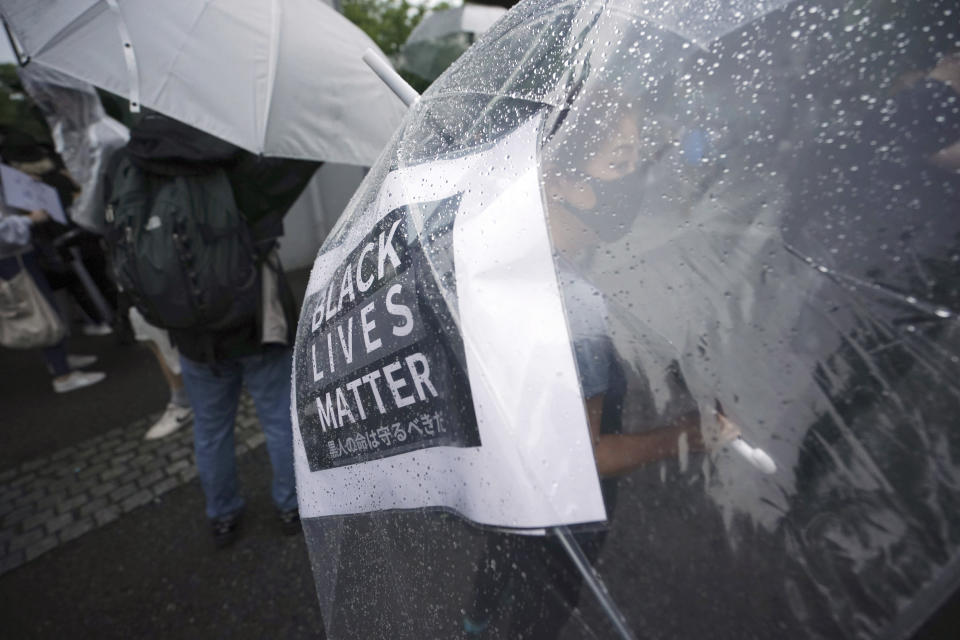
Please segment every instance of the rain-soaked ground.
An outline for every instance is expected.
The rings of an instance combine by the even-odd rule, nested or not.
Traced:
[[[283,537],[276,524],[269,495],[269,461],[249,400],[242,405],[237,427],[240,473],[249,506],[240,539],[231,549],[215,550],[204,519],[202,494],[194,472],[189,428],[149,444],[141,436],[168,401],[164,381],[148,349],[138,345],[122,345],[113,337],[75,337],[69,341],[69,352],[98,355],[99,361],[93,368],[108,372],[107,380],[95,386],[66,394],[53,394],[39,353],[0,350],[0,416],[0,596],[0,636],[7,638],[95,637],[99,638],[264,637],[313,638],[324,635],[303,536]],[[294,286],[302,291],[307,273],[293,273]]]
[[[93,530],[0,577],[0,613],[5,638],[188,638],[211,637],[254,638],[321,638],[322,623],[302,536],[283,537],[274,524],[268,489],[269,463],[262,447],[244,456],[239,467],[246,489],[248,509],[241,538],[230,549],[214,550],[203,519],[201,491],[195,480],[101,528]]]
[[[228,550],[214,550],[203,514],[203,497],[193,467],[189,429],[157,442],[145,443],[141,435],[167,402],[164,383],[150,353],[142,346],[123,346],[109,336],[73,339],[70,351],[96,354],[109,378],[95,387],[63,395],[52,393],[38,353],[0,350],[0,413],[3,417],[0,432],[0,627],[3,638],[190,638],[194,637],[275,638],[322,638],[323,626],[302,534],[285,538],[277,528],[269,498],[269,463],[250,403],[245,399],[238,416],[237,437],[241,477],[249,503],[241,538]],[[916,638],[953,638],[960,601],[956,594]],[[302,290],[306,273],[293,278]]]

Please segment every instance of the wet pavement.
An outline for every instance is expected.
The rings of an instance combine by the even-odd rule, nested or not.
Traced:
[[[250,398],[244,396],[237,420],[236,440],[241,477],[249,503],[241,537],[231,549],[215,550],[203,514],[203,497],[196,477],[189,427],[158,441],[145,441],[142,436],[160,410],[121,426],[112,426],[109,405],[94,414],[78,412],[58,426],[67,444],[0,469],[0,613],[6,638],[37,637],[159,638],[208,636],[312,638],[322,636],[322,625],[302,535],[287,537],[280,532],[269,497],[269,463]],[[33,451],[39,439],[48,444],[51,429],[30,431],[30,425],[4,420],[4,429],[12,439],[20,429],[21,451]],[[42,397],[55,404],[72,395],[54,396],[47,385],[34,389],[40,413],[51,410]],[[97,422],[101,432],[76,442],[75,431],[97,431],[88,422]],[[0,352],[0,368],[10,375],[8,352]],[[97,340],[108,351],[118,348],[107,338]],[[137,360],[140,346],[121,347]],[[72,392],[78,402],[95,388]],[[18,399],[4,393],[4,404]]]
[[[203,511],[203,496],[196,476],[190,427],[156,441],[143,441],[143,434],[160,415],[167,400],[166,386],[151,353],[141,345],[120,345],[114,337],[75,337],[67,342],[71,353],[96,354],[100,361],[91,368],[106,371],[107,379],[98,385],[65,394],[54,394],[38,352],[0,350],[0,618],[0,637],[9,638],[99,637],[104,638],[280,637],[313,639],[324,635],[303,535],[283,536],[269,496],[270,466],[251,400],[245,395],[236,420],[236,444],[241,482],[248,504],[240,538],[231,548],[215,549]],[[306,272],[291,277],[296,289],[305,285]]]
[[[274,517],[269,494],[269,464],[263,446],[241,457],[239,468],[249,502],[240,538],[231,548],[215,550],[202,516],[203,498],[195,479],[125,513],[111,523],[89,531],[0,576],[0,616],[4,638],[220,638],[322,638],[321,620],[302,535],[282,536]]]
[[[116,520],[122,515],[159,499],[172,490],[196,478],[191,429],[182,429],[164,439],[149,441],[143,439],[144,432],[160,414],[155,414],[124,427],[118,427],[45,456],[32,459],[0,473],[0,539],[3,543],[3,552],[0,556],[0,575],[18,567],[57,547]],[[236,422],[236,450],[238,457],[262,445],[265,439],[258,425],[250,397],[244,396]]]

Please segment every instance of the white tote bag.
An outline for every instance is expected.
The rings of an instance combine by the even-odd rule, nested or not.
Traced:
[[[20,265],[20,271],[9,280],[0,279],[0,345],[10,348],[27,349],[51,346],[61,341],[66,334],[66,326],[56,311],[43,295],[35,281],[25,267],[21,256],[17,255],[17,259]]]

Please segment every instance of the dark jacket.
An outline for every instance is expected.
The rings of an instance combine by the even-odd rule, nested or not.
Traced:
[[[124,151],[133,163],[143,171],[162,176],[181,176],[200,175],[222,168],[226,171],[238,207],[249,225],[260,256],[265,258],[276,245],[277,240],[283,233],[282,218],[303,190],[320,163],[257,156],[194,128],[158,114],[147,114],[131,129],[131,138]],[[242,325],[227,330],[211,331],[198,329],[170,331],[171,338],[184,356],[195,361],[208,362],[254,354],[265,347],[261,342],[262,329],[261,312]],[[281,298],[288,329],[288,344],[292,345],[297,319],[293,296],[277,262]]]

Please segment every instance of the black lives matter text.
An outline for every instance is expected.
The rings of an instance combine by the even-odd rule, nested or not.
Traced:
[[[480,446],[463,360],[462,341],[448,320],[447,298],[439,294],[435,277],[436,265],[429,263],[417,236],[409,234],[407,208],[400,208],[385,216],[339,266],[324,287],[306,299],[298,337],[297,408],[301,431],[312,470],[353,464],[431,446]],[[435,236],[452,252],[450,234]]]

